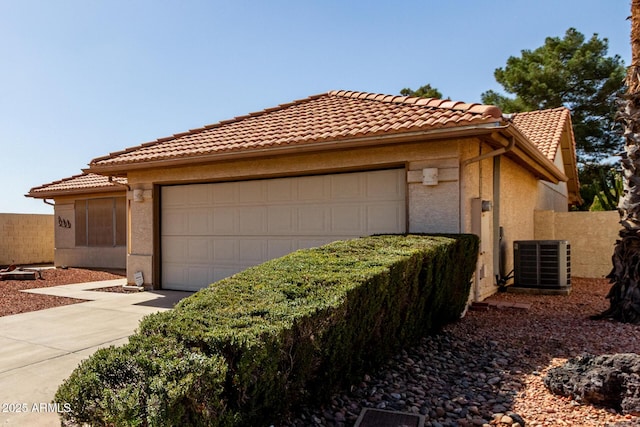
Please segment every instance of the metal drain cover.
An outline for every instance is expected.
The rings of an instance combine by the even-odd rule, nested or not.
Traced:
[[[424,415],[401,412],[381,410],[380,409],[364,408],[354,426],[355,427],[424,427],[425,421]]]

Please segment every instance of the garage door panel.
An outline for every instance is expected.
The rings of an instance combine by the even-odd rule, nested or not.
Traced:
[[[231,276],[242,271],[247,268],[246,266],[236,265],[232,266],[220,266],[215,267],[213,276],[211,280],[207,282],[206,281],[207,285],[223,279]]]
[[[303,202],[320,202],[328,199],[329,189],[330,182],[326,176],[312,176],[310,177],[301,177],[297,183],[297,189],[296,200]]]
[[[201,289],[203,287],[200,283],[212,283],[216,281],[214,271],[210,266],[204,265],[182,265],[170,264],[163,267],[163,286],[167,288],[194,291]]]
[[[277,206],[271,206],[267,208],[267,232],[270,234],[292,234],[297,232],[297,226],[296,222],[297,214],[297,206],[275,205]]]
[[[187,253],[188,253],[187,247],[188,243],[188,240],[182,237],[178,236],[165,236],[163,239],[162,251],[162,255],[163,259],[169,260],[176,263],[187,263],[188,259]]]
[[[266,190],[265,192],[266,185],[263,180],[257,180],[253,181],[234,182],[235,186],[236,185],[239,196],[239,202],[243,204],[250,203],[264,203],[266,200]]]
[[[363,177],[359,175],[357,176],[352,176],[349,174],[344,174],[340,175],[329,175],[331,190],[330,196],[331,200],[348,200],[352,201],[360,199],[363,194]]]
[[[211,261],[226,263],[234,263],[238,262],[239,258],[239,243],[237,239],[223,238],[214,238],[213,241],[213,247],[214,257]]]
[[[162,191],[163,197],[163,208],[184,207],[187,203],[187,194],[182,186],[172,186],[168,187],[163,187]]]
[[[210,216],[211,214],[209,210],[201,208],[197,209],[187,213],[186,216],[188,224],[188,228],[189,234],[193,235],[206,234],[210,234]]]
[[[245,260],[251,264],[257,264],[262,262],[266,259],[267,247],[267,239],[251,238],[241,238],[239,241],[239,256],[241,260]]]
[[[240,235],[255,235],[266,234],[267,215],[267,211],[266,207],[260,206],[249,206],[238,209],[239,227],[238,231]]]
[[[362,209],[361,205],[339,205],[331,207],[331,230],[338,233],[355,233],[359,235],[366,231],[363,226]]]
[[[267,202],[279,202],[290,201],[295,200],[295,193],[297,192],[297,188],[296,181],[288,179],[272,179],[267,184]]]
[[[297,211],[298,230],[301,235],[319,233],[323,234],[327,232],[328,228],[328,219],[330,215],[329,209],[325,206],[319,206],[302,206]]]
[[[168,288],[172,288],[183,287],[189,283],[188,278],[186,264],[166,263],[163,266],[163,286]]]
[[[267,242],[267,258],[270,259],[277,258],[285,255],[296,250],[297,246],[295,240],[291,239],[283,238],[278,239],[269,239]]]
[[[239,232],[238,223],[239,215],[238,208],[234,207],[220,207],[211,209],[212,217],[212,231],[214,235],[235,235]]]
[[[180,209],[172,211],[167,211],[163,212],[161,225],[164,235],[182,235],[188,232],[188,220],[186,216],[186,212],[184,212]]]
[[[295,250],[319,246],[332,241],[379,233],[405,233],[405,170],[385,170],[380,171],[208,184],[195,184],[161,188],[161,226],[162,286],[167,289],[194,290],[272,258],[280,257]]]
[[[238,186],[236,182],[230,182],[228,183],[220,183],[212,185],[211,184],[212,203],[215,205],[235,205],[239,202]]]
[[[399,229],[404,222],[404,210],[396,206],[391,206],[387,204],[378,203],[380,204],[370,204],[366,207],[367,211],[367,227],[366,234],[377,234],[386,232],[386,230],[395,229]]]
[[[189,264],[194,263],[208,263],[212,259],[213,253],[212,243],[210,239],[205,237],[201,237],[197,238],[189,238],[187,246],[187,259]]]
[[[393,200],[397,199],[398,195],[404,195],[405,187],[403,179],[398,174],[404,174],[403,170],[397,171],[394,177],[386,174],[372,174],[366,175],[366,200]]]
[[[202,283],[208,284],[213,282],[213,268],[208,265],[190,265],[187,272],[188,276],[186,281],[191,284]]]
[[[186,194],[185,205],[193,207],[201,206],[208,207],[211,203],[211,195],[212,191],[210,187],[206,186],[196,185],[186,186]]]

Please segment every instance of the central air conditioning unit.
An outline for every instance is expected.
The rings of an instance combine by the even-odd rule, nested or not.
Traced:
[[[514,286],[518,287],[554,290],[563,290],[571,287],[570,268],[570,245],[568,241],[564,240],[524,240],[522,241],[514,241]]]

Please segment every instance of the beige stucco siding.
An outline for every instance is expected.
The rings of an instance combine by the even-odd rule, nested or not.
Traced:
[[[480,237],[480,251],[471,296],[471,300],[481,300],[495,292],[493,264],[493,242],[494,238],[493,217],[496,213],[493,194],[494,160],[492,156],[483,160],[474,160],[479,156],[484,156],[495,150],[486,144],[465,144],[461,149],[461,174],[463,185],[461,204],[462,216],[462,232],[475,234]],[[481,212],[482,200],[490,205],[489,211]]]
[[[459,157],[445,157],[409,162],[408,167],[408,205],[410,222],[408,231],[414,233],[459,233],[460,227],[459,214],[460,210],[459,195],[460,188],[459,175]],[[437,182],[430,185],[423,184],[422,178],[424,169],[437,170]]]
[[[482,300],[496,291],[494,264],[494,216],[499,216],[498,220],[504,231],[505,273],[513,268],[513,241],[534,239],[534,209],[566,209],[566,186],[542,183],[521,166],[503,155],[500,159],[500,202],[498,211],[493,193],[494,175],[494,157],[476,161],[477,156],[490,154],[495,148],[471,138],[446,141],[415,142],[395,145],[258,158],[230,160],[207,164],[140,171],[133,170],[129,173],[131,229],[127,260],[128,281],[133,282],[134,272],[143,272],[146,285],[159,286],[159,255],[154,252],[159,250],[159,190],[162,185],[190,183],[207,183],[371,170],[391,168],[405,168],[407,175],[407,231],[433,233],[475,233],[481,236],[481,249],[472,297]],[[426,185],[421,181],[424,169],[436,172],[437,180]],[[482,201],[488,202],[489,210],[481,211]]]
[[[56,251],[66,249],[71,249],[75,248],[75,220],[74,199],[58,199],[54,209],[56,217],[64,225],[56,224],[55,233],[55,245]]]
[[[500,224],[503,228],[503,235],[502,248],[504,256],[504,272],[509,273],[513,268],[513,242],[519,240],[534,240],[534,212],[538,203],[538,193],[539,189],[538,180],[504,156],[501,160],[500,217]]]
[[[133,193],[142,192],[142,199],[132,199],[130,206],[130,216],[133,226],[130,232],[130,243],[127,263],[128,279],[132,283],[135,271],[142,271],[147,284],[160,285],[154,274],[159,269],[154,257],[158,230],[154,224],[158,200],[159,186],[167,184],[217,182],[360,171],[401,167],[407,170],[407,232],[433,232],[456,233],[461,231],[460,216],[459,148],[462,144],[460,140],[409,143],[401,145],[312,153],[244,160],[240,159],[202,165],[139,171],[132,170],[128,175],[128,181]],[[439,178],[436,185],[424,185],[416,176],[425,168],[437,168]]]
[[[75,216],[75,201],[83,199],[125,196],[125,191],[121,193],[103,193],[85,194],[78,196],[57,197],[54,210],[56,219],[55,228],[55,251],[54,264],[59,267],[63,266],[91,268],[122,269],[126,268],[126,246],[102,247],[76,246],[75,235],[76,231]]]
[[[562,212],[568,211],[568,194],[567,185],[564,181],[556,184],[545,181],[538,180],[510,159],[503,157],[501,161],[501,201],[500,224],[503,228],[503,238],[501,249],[503,256],[503,271],[506,275],[513,270],[513,242],[519,240],[544,240],[538,232],[540,224],[535,218],[535,212],[547,210]],[[556,155],[555,164],[561,168],[563,161],[560,149]]]

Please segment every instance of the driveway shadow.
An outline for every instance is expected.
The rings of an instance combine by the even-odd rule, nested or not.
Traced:
[[[148,294],[154,295],[156,298],[146,301],[134,304],[132,305],[141,306],[159,308],[172,309],[177,303],[183,299],[193,295],[194,292],[180,291],[158,290],[153,290],[151,291],[144,291]]]

